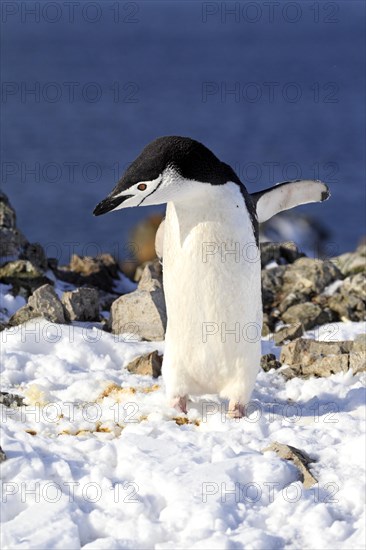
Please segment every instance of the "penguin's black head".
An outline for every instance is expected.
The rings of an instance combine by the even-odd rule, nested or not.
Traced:
[[[202,188],[202,184],[220,185],[230,181],[240,182],[233,170],[227,165],[223,163],[207,148],[202,144],[190,138],[175,136],[167,136],[158,138],[146,146],[141,153],[129,167],[109,196],[99,203],[93,212],[97,216],[120,208],[161,204],[171,201],[194,198],[197,190]]]

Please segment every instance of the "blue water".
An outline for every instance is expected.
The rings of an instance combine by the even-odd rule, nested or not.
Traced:
[[[221,158],[235,168],[251,192],[272,183],[297,177],[320,178],[329,183],[333,198],[325,204],[301,208],[322,221],[329,231],[334,250],[341,252],[352,248],[366,232],[365,225],[364,47],[365,33],[364,25],[365,5],[363,1],[323,2],[285,2],[265,4],[261,2],[79,2],[72,15],[63,2],[28,2],[2,2],[2,186],[17,209],[19,225],[30,240],[42,242],[49,254],[67,259],[70,251],[93,254],[104,249],[124,255],[128,249],[129,233],[135,222],[160,208],[131,209],[94,219],[91,213],[95,204],[109,193],[126,165],[134,159],[144,145],[157,136],[170,134],[191,136],[203,142]]]

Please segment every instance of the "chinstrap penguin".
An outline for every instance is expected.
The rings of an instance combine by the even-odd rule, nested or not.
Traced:
[[[204,145],[188,137],[168,136],[158,138],[148,145],[126,171],[112,192],[95,207],[94,214],[99,215],[124,208],[167,203],[166,218],[157,234],[157,253],[162,256],[164,289],[167,309],[167,324],[162,372],[167,394],[173,405],[183,412],[187,412],[187,396],[192,395],[217,394],[229,400],[230,416],[241,417],[250,398],[260,366],[262,315],[260,251],[258,241],[258,224],[278,213],[301,204],[323,201],[329,197],[328,187],[320,181],[302,180],[282,183],[251,195],[230,166],[222,162]]]

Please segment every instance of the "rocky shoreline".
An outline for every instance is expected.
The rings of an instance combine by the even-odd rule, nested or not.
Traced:
[[[68,265],[60,267],[55,259],[47,258],[41,245],[29,242],[17,227],[15,212],[6,196],[0,192],[0,283],[8,286],[12,295],[21,297],[27,302],[11,315],[1,306],[0,330],[17,326],[39,316],[53,323],[87,322],[100,324],[103,329],[116,334],[133,333],[138,339],[150,341],[164,340],[166,317],[161,265],[157,259],[145,261],[133,272],[133,282],[123,273],[121,265],[108,253],[95,258],[73,255]],[[366,245],[364,241],[355,251],[332,258],[322,259],[307,258],[293,243],[261,243],[262,287],[264,317],[263,336],[272,335],[276,346],[283,346],[280,361],[272,357],[262,357],[263,369],[277,368],[283,364],[289,365],[286,377],[311,375],[322,376],[350,368],[355,372],[366,368],[366,343],[361,338],[354,349],[345,349],[344,342],[321,342],[311,349],[302,343],[304,331],[333,322],[366,320]],[[301,348],[301,364],[293,358],[298,356]],[[157,368],[156,364],[151,369],[156,377]]]

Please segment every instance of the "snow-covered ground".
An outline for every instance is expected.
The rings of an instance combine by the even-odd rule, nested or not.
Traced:
[[[136,342],[131,335],[117,337],[85,324],[55,325],[37,318],[27,324],[1,332],[1,390],[25,395],[28,406],[10,410],[2,406],[2,447],[8,458],[2,465],[2,548],[11,549],[242,549],[362,549],[365,542],[363,507],[365,488],[364,403],[365,383],[363,375],[350,372],[321,379],[292,379],[286,383],[278,372],[260,373],[247,419],[235,420],[226,418],[223,404],[214,395],[189,402],[188,423],[166,404],[162,380],[130,374],[124,367],[136,356],[156,349],[163,353],[163,343]],[[314,460],[311,470],[319,482],[312,489],[304,489],[295,466],[270,452],[260,452],[273,441],[290,444],[308,453]],[[330,340],[350,339],[365,331],[365,323],[340,323],[309,332],[307,336]],[[263,341],[263,354],[276,349],[268,338]],[[8,296],[6,304],[9,310],[22,306],[21,299],[14,303]]]

